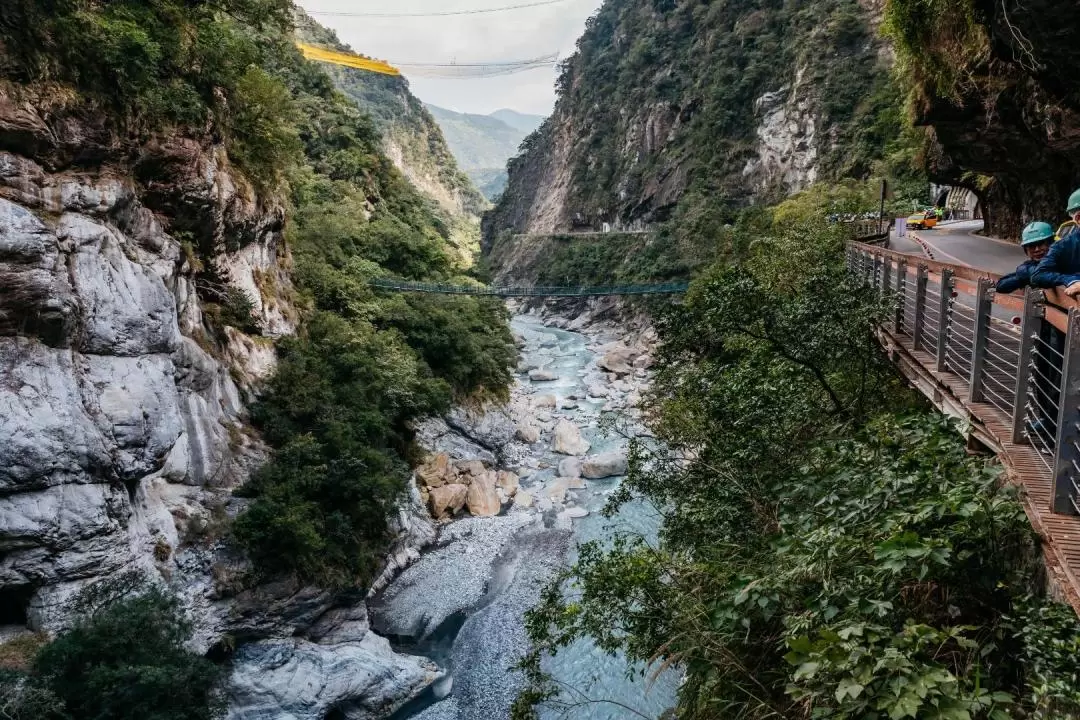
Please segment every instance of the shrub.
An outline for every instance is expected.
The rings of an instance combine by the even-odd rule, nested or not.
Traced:
[[[183,617],[176,599],[156,589],[143,589],[141,595],[125,597],[98,607],[77,620],[73,628],[39,650],[26,675],[8,673],[0,679],[0,705],[5,717],[21,719],[89,720],[100,718],[138,718],[142,720],[208,720],[222,716],[224,705],[217,689],[224,670],[211,662],[186,650],[184,644],[190,637],[191,626]]]

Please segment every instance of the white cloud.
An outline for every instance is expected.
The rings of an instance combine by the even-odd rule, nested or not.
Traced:
[[[602,0],[567,0],[559,4],[497,13],[423,18],[368,18],[313,15],[317,21],[335,30],[340,39],[356,51],[394,63],[449,63],[502,62],[543,56],[555,52],[563,59],[573,52],[577,38],[583,32],[585,20],[599,8]],[[503,108],[544,115],[549,114],[553,106],[556,68],[540,68],[514,75],[472,79],[409,78],[412,91],[424,101],[462,112],[487,113]],[[513,0],[413,0],[378,3],[373,0],[300,0],[299,4],[308,11],[392,13],[416,13],[476,9],[518,4]]]

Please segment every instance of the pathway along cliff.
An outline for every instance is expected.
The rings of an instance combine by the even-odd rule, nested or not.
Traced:
[[[536,315],[518,316],[512,321],[523,355],[511,400],[505,409],[471,420],[462,413],[424,425],[419,434],[425,445],[445,455],[419,470],[417,483],[428,498],[453,496],[451,488],[471,479],[468,504],[475,512],[483,476],[496,466],[512,468],[519,480],[504,471],[496,474],[500,498],[508,501],[496,517],[467,517],[445,523],[432,547],[371,602],[372,628],[391,639],[398,651],[430,657],[445,671],[442,677],[392,717],[396,720],[492,720],[506,718],[524,680],[513,668],[528,647],[522,620],[551,576],[570,559],[577,542],[610,537],[615,528],[651,534],[655,531],[655,512],[631,503],[609,520],[598,513],[625,470],[625,439],[600,429],[602,415],[623,413],[632,432],[641,432],[634,419],[639,393],[648,382],[649,357],[644,347],[623,345],[612,326],[593,326],[585,335],[544,325]],[[556,656],[547,668],[565,687],[570,710],[542,710],[542,716],[604,720],[628,717],[628,708],[654,718],[673,705],[677,677],[669,672],[650,684],[621,658],[608,656],[589,643],[579,643]],[[647,330],[640,342],[651,339]]]

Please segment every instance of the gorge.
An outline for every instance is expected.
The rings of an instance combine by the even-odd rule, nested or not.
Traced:
[[[1067,59],[1036,43],[1032,68],[1014,53],[1062,6],[931,2],[935,25],[912,28],[905,0],[797,3],[768,0],[606,0],[560,69],[554,113],[523,141],[494,207],[472,186],[438,124],[404,79],[311,64],[293,47],[296,38],[344,51],[342,40],[285,0],[9,1],[0,20],[0,716],[15,718],[470,720],[553,718],[1078,718],[1080,625],[1071,610],[1047,597],[1036,562],[1038,541],[993,460],[969,454],[951,428],[906,388],[869,331],[891,311],[848,276],[843,264],[844,230],[827,215],[876,207],[878,180],[890,181],[890,210],[928,199],[930,177],[977,191],[996,227],[1045,208],[1076,176]],[[563,299],[506,305],[490,298],[381,292],[368,284],[376,277],[445,284],[588,285],[692,280],[687,296],[657,300]],[[962,24],[981,50],[974,60],[925,53],[926,43],[947,47]],[[974,120],[992,76],[1006,83],[986,139]],[[934,91],[941,68],[981,81]],[[1033,126],[1046,133],[1038,153],[1027,153]],[[1029,162],[1054,169],[1036,183]]]

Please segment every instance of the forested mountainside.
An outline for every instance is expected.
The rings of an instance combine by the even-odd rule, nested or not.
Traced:
[[[461,171],[438,124],[420,101],[412,94],[405,77],[381,75],[338,66],[327,66],[323,69],[333,80],[336,87],[353,101],[374,120],[382,139],[382,150],[416,187],[439,204],[455,227],[453,241],[462,248],[462,257],[470,257],[475,250],[478,232],[475,226],[480,215],[489,205],[466,174]],[[333,31],[317,23],[297,7],[293,10],[297,37],[306,42],[341,51],[352,51],[349,47],[341,42]]]
[[[428,109],[437,121],[458,164],[487,198],[494,201],[506,186],[506,162],[517,153],[522,140],[539,126],[544,118],[504,110],[488,115],[460,113],[435,106],[427,105]],[[511,122],[500,120],[499,112]]]
[[[233,712],[244,714],[247,703],[287,703],[294,686],[265,687],[264,659],[320,664],[327,650],[306,632],[316,621],[337,633],[336,659],[307,703],[348,711],[351,702],[391,709],[431,681],[427,664],[392,652],[357,615],[326,617],[343,588],[364,591],[390,540],[386,522],[406,488],[412,420],[447,408],[454,398],[505,394],[515,353],[500,305],[476,300],[376,296],[364,283],[372,275],[451,280],[462,271],[445,214],[408,182],[386,155],[376,122],[336,89],[324,69],[304,60],[294,46],[290,4],[284,0],[117,0],[113,2],[13,0],[0,15],[0,469],[0,623],[5,644],[0,671],[0,704],[8,716],[202,718],[214,716],[222,668],[191,653],[243,651],[233,666]],[[373,689],[356,677],[378,682],[384,671],[396,680]]]
[[[818,180],[866,177],[901,138],[900,92],[889,80],[890,53],[876,31],[877,11],[854,0],[800,3],[777,0],[736,0],[720,3],[697,0],[611,0],[588,22],[576,54],[566,61],[557,84],[558,98],[553,115],[524,144],[522,154],[509,163],[509,186],[495,209],[485,218],[485,243],[505,232],[549,233],[581,228],[646,226],[674,219],[676,234],[708,232],[731,220],[737,210],[753,202],[773,202]]]
[[[925,3],[891,0],[888,4],[888,28],[898,51],[902,73],[910,92],[910,107],[916,123],[929,128],[928,170],[935,181],[968,187],[984,201],[990,233],[1002,237],[1016,237],[1026,221],[1064,219],[1063,199],[1080,184],[1080,49],[1075,41],[1080,22],[1073,3],[1038,0],[1034,2],[992,2],[988,0]]]

